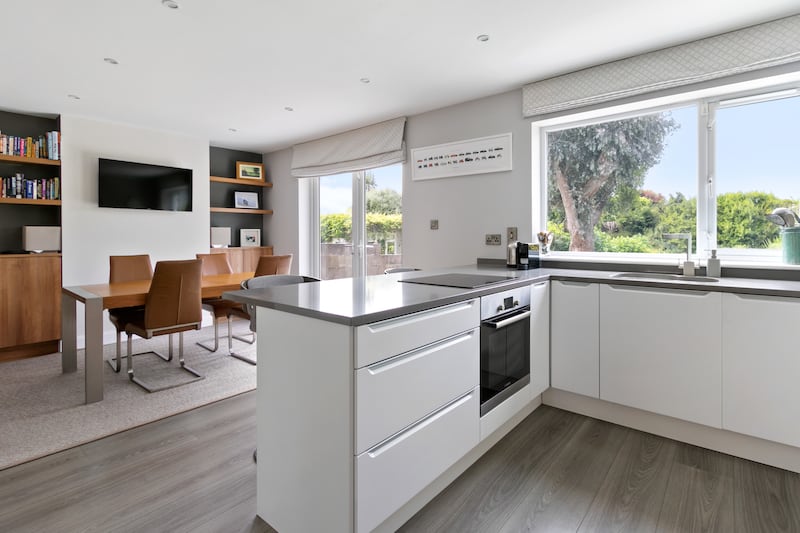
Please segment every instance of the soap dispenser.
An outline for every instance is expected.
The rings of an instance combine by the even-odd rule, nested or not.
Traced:
[[[721,266],[720,261],[716,254],[717,250],[712,248],[711,255],[707,261],[706,275],[710,277],[721,277]]]

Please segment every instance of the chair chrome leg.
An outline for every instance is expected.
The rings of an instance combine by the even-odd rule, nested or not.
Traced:
[[[119,373],[122,367],[121,342],[121,331],[117,329],[116,336],[116,353],[115,360],[108,359],[106,361],[115,373]],[[171,361],[172,357],[166,357],[159,353],[153,350],[136,353],[131,355],[131,357],[152,353],[166,361]]]
[[[196,342],[196,344],[205,349],[211,352],[216,352],[219,347],[218,317],[214,317],[213,322],[214,320],[214,340],[213,349],[209,346],[201,342]]]
[[[251,338],[249,339],[239,335],[233,335],[232,337],[238,340],[252,345],[255,341],[256,339],[255,332],[251,332],[250,334]],[[228,317],[229,323],[229,332],[230,330],[230,317]]]
[[[186,371],[195,376],[195,379],[185,382],[168,385],[160,387],[153,387],[149,385],[135,376],[133,369],[132,340],[131,334],[128,334],[127,369],[128,376],[131,381],[151,393],[173,388],[204,379],[204,376],[193,369],[185,365],[183,358],[183,332],[179,332],[179,361],[181,369]],[[153,352],[161,358],[171,362],[173,351],[172,333],[169,336],[169,360],[157,353]]]
[[[251,358],[240,354],[235,353],[230,347],[229,350],[229,355],[235,358],[248,363],[252,365],[257,365],[257,360]],[[256,337],[256,332],[252,332],[254,342]]]

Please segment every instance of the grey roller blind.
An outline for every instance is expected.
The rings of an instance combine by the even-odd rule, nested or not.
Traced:
[[[613,62],[533,83],[523,87],[523,116],[528,117],[562,111],[690,84],[701,82],[794,62],[800,61],[800,14],[770,22]]]
[[[312,177],[364,170],[397,163],[404,162],[406,158],[404,139],[405,116],[332,136],[293,146],[292,175],[296,177]]]

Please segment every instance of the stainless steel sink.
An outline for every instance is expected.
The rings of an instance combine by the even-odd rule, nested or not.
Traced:
[[[650,272],[622,272],[610,276],[614,278],[643,279],[664,280],[690,282],[697,282],[708,283],[719,282],[718,278],[706,276],[693,276],[677,274]]]

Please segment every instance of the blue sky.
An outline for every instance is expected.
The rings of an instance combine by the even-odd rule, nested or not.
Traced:
[[[800,199],[800,183],[797,159],[800,151],[800,98],[796,97],[721,109],[717,110],[717,178],[716,183],[717,193],[758,190],[772,193],[779,197]],[[690,107],[672,111],[673,118],[682,126],[670,136],[661,163],[646,175],[644,187],[666,195],[679,191],[690,197],[696,196],[697,184],[697,132],[696,107]]]
[[[320,178],[320,214],[339,213],[347,211],[352,202],[352,173],[346,173],[337,175]],[[402,165],[398,164],[371,170],[375,177],[376,185],[379,189],[388,188],[396,190],[402,194]]]

